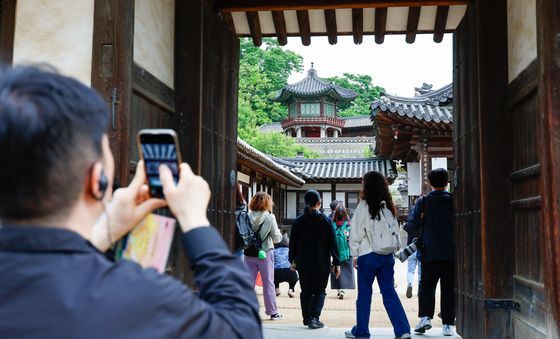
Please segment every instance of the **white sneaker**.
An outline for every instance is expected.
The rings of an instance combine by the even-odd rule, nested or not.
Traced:
[[[429,317],[422,317],[420,320],[420,321],[416,327],[415,327],[414,331],[420,333],[425,333],[426,330],[430,330],[432,327],[431,321]]]
[[[453,336],[455,333],[452,325],[443,325],[442,335],[443,334],[445,336]]]

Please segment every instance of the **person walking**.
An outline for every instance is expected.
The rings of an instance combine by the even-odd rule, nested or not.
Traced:
[[[265,313],[269,316],[271,320],[280,320],[284,316],[278,312],[275,292],[274,277],[274,261],[273,244],[278,242],[283,238],[278,228],[275,216],[272,213],[273,201],[269,194],[265,192],[258,192],[252,197],[249,207],[249,214],[254,231],[259,233],[262,244],[261,250],[267,255],[262,259],[250,247],[244,251],[245,262],[250,272],[253,284],[255,283],[258,272],[260,272],[263,286],[263,295],[265,307]]]
[[[447,191],[448,179],[448,174],[447,170],[440,168],[428,172],[428,179],[433,189],[428,195],[422,198],[416,203],[409,228],[420,232],[420,246],[417,252],[422,268],[419,286],[419,323],[415,328],[415,332],[424,333],[432,327],[431,320],[434,314],[435,302],[435,293],[436,287],[439,281],[441,295],[440,304],[444,336],[454,336],[455,306],[455,297],[453,288],[455,283],[455,249],[453,227],[453,195]]]
[[[241,212],[246,211],[247,207],[247,204],[243,195],[241,188],[241,186],[237,180],[235,187],[236,186],[236,205],[235,216],[237,221],[237,218]],[[242,261],[244,257],[243,250],[244,249],[240,249],[233,252],[236,255],[241,258]],[[237,224],[235,222],[233,226],[237,228]]]
[[[352,221],[352,227],[350,231],[350,250],[358,275],[358,297],[356,303],[357,322],[350,331],[345,332],[346,338],[370,338],[369,324],[373,283],[376,277],[382,296],[384,306],[392,324],[396,338],[411,338],[409,323],[394,286],[394,268],[395,260],[393,254],[400,247],[399,230],[395,207],[385,177],[380,172],[372,171],[364,175],[362,185],[361,200],[356,209]]]
[[[331,280],[331,289],[337,290],[337,295],[338,299],[343,299],[345,294],[345,289],[355,289],[354,270],[348,242],[349,241],[350,227],[350,220],[346,209],[343,204],[339,204],[336,208],[332,221],[332,225],[335,232],[336,243],[339,250],[340,264],[341,269],[340,276],[336,278],[335,274],[331,272],[330,282]]]
[[[297,272],[291,270],[291,266],[289,260],[289,240],[286,233],[282,235],[282,239],[279,243],[275,244],[274,253],[274,280],[276,295],[278,297],[281,293],[279,288],[280,283],[284,282],[288,282],[289,286],[288,295],[292,299],[295,295],[295,286],[299,279],[297,273]]]
[[[412,293],[413,287],[412,287],[414,275],[417,267],[418,267],[418,281],[420,281],[421,273],[421,265],[417,257],[418,252],[415,252],[407,258],[407,283],[406,298],[412,298]],[[407,246],[420,236],[420,230],[411,228],[411,220],[414,213],[414,206],[410,212],[407,222],[404,227],[404,230],[408,233],[407,242]]]
[[[326,296],[325,290],[328,282],[329,273],[332,269],[338,278],[340,271],[340,262],[333,228],[330,219],[321,212],[321,201],[320,194],[314,190],[310,190],[305,193],[304,198],[306,206],[303,213],[294,220],[291,230],[289,252],[289,260],[291,264],[292,270],[297,270],[300,280],[301,291],[300,298],[303,321],[304,325],[312,329],[323,328],[324,324],[319,320]]]

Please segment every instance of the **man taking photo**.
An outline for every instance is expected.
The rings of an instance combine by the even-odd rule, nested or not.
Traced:
[[[185,164],[181,165],[179,182],[175,186],[170,170],[163,165],[159,170],[166,200],[149,198],[145,178],[143,163],[139,162],[134,178],[128,187],[111,193],[114,171],[114,162],[107,135],[109,116],[106,105],[100,96],[74,79],[59,75],[52,71],[23,66],[0,73],[0,201],[0,334],[7,338],[262,338],[256,295],[243,263],[230,252],[217,232],[210,225],[205,213],[211,195],[208,184]],[[102,254],[117,240],[129,231],[150,212],[165,205],[169,206],[181,226],[183,247],[193,269],[198,294],[175,279],[127,260],[112,263]],[[106,217],[99,219],[105,210]]]

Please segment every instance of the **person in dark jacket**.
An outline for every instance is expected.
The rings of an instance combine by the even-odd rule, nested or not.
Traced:
[[[176,185],[168,166],[159,166],[160,178],[166,200],[149,198],[143,162],[139,162],[133,179],[129,186],[110,193],[115,169],[107,134],[109,116],[106,104],[100,96],[74,79],[32,66],[5,70],[0,76],[0,152],[5,162],[0,167],[0,277],[0,333],[2,338],[262,338],[256,295],[244,264],[231,253],[215,229],[209,226],[206,211],[210,196],[209,186],[202,178],[195,175],[187,164],[180,164],[180,177]],[[181,226],[181,239],[198,288],[197,294],[179,281],[167,275],[158,274],[154,269],[145,269],[130,260],[110,261],[102,254],[150,212],[167,204]]]
[[[319,320],[325,299],[325,291],[331,270],[335,272],[337,279],[340,274],[340,263],[334,230],[329,219],[320,211],[321,205],[320,194],[314,190],[308,190],[304,196],[306,206],[303,214],[297,217],[292,224],[289,249],[289,260],[292,266],[292,270],[298,270],[301,290],[300,299],[304,326],[305,325],[312,329],[323,328],[324,324]]]
[[[442,168],[433,170],[428,173],[428,178],[433,189],[427,196],[419,199],[410,218],[409,229],[421,232],[420,240],[424,247],[418,250],[418,255],[422,268],[419,286],[419,313],[420,321],[415,328],[415,332],[423,333],[432,327],[431,320],[434,314],[435,302],[435,291],[439,280],[441,293],[441,311],[443,326],[443,334],[447,336],[454,336],[455,302],[454,289],[455,279],[455,249],[453,229],[453,195],[446,190],[448,182],[448,171]]]

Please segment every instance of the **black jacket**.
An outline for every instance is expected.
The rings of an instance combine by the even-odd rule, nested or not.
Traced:
[[[195,229],[182,236],[185,252],[194,270],[198,296],[189,288],[170,276],[158,274],[154,269],[144,269],[132,261],[122,260],[115,263],[108,260],[87,241],[76,233],[62,229],[9,227],[0,229],[0,319],[0,337],[5,338],[231,338],[262,338],[262,333],[256,296],[247,271],[238,257],[232,255],[217,232],[209,227]]]
[[[299,272],[305,274],[322,274],[330,272],[331,264],[331,256],[333,265],[340,265],[338,248],[336,243],[334,230],[331,223],[330,219],[322,213],[314,212],[302,214],[294,220],[291,228],[289,248],[289,259],[290,263],[296,262],[296,267]]]
[[[418,200],[409,219],[406,230],[409,230],[421,232],[421,238],[424,244],[425,249],[418,253],[420,260],[425,261],[450,261],[455,260],[455,245],[453,227],[453,195],[446,191],[432,191],[426,196]],[[424,211],[424,220],[422,224],[421,220],[421,216],[422,208]]]

